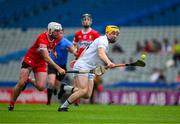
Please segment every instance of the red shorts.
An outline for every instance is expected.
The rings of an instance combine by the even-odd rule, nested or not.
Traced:
[[[37,59],[36,60],[31,58],[27,56],[26,55],[23,61],[24,62],[28,64],[29,66],[30,64],[31,69],[32,67],[33,72],[47,72],[47,64],[45,60],[41,60]]]

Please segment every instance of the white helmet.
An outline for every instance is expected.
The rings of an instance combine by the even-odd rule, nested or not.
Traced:
[[[51,35],[54,30],[62,30],[62,27],[60,23],[54,22],[50,22],[48,25],[48,31],[49,35]],[[50,30],[51,28],[51,31],[49,31]]]

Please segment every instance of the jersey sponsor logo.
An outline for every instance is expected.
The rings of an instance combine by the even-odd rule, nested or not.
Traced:
[[[88,46],[93,42],[91,41],[85,41],[81,42],[78,42],[78,47],[80,48],[84,48]]]

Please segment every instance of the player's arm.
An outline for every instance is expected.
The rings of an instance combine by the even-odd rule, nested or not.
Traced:
[[[106,65],[110,68],[113,68],[115,64],[111,62],[109,58],[107,56],[104,48],[103,47],[99,47],[98,50],[98,55],[102,61],[106,64],[108,64]]]
[[[78,49],[77,46],[77,44],[75,43],[73,43],[74,48],[77,49]]]
[[[68,47],[68,51],[74,55],[75,57],[77,54],[77,46],[76,48],[73,44],[69,49]]]
[[[52,51],[51,51],[54,57],[57,58],[57,53],[55,49]]]
[[[40,53],[43,57],[46,62],[51,65],[56,69],[57,69],[59,73],[64,74],[65,74],[65,70],[63,69],[54,62],[49,55],[49,53],[47,49],[45,47],[44,49],[40,49]]]
[[[77,44],[78,42],[78,37],[77,32],[76,32],[73,39],[73,46],[76,51],[75,50],[76,54],[75,56],[77,56],[78,48]]]

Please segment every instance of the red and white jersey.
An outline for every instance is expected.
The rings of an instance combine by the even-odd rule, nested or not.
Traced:
[[[91,28],[90,29],[88,32],[85,32],[82,30],[76,32],[74,37],[73,44],[77,45],[78,51],[77,50],[77,55],[76,59],[78,59],[84,49],[90,45],[96,38],[100,36],[100,34],[96,31]]]
[[[49,51],[53,50],[58,42],[60,41],[60,38],[55,39],[52,41],[50,41],[48,37],[48,33],[46,32],[44,32],[40,34],[33,45],[27,52],[25,56],[26,57],[28,57],[34,60],[39,61],[45,61],[39,52],[41,48],[42,49],[47,49]]]

